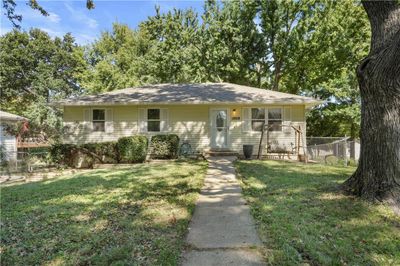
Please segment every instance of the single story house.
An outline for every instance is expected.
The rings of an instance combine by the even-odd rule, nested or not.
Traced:
[[[8,161],[12,161],[17,159],[17,137],[12,135],[11,135],[5,131],[5,128],[6,124],[15,124],[22,121],[27,121],[28,119],[24,117],[9,113],[8,112],[0,111],[0,144],[2,148],[5,153],[5,159]]]
[[[242,144],[253,144],[257,153],[263,123],[274,125],[269,132],[271,144],[290,150],[296,145],[295,132],[290,126],[300,127],[303,133],[302,136],[305,140],[306,122],[305,112],[322,101],[313,98],[229,83],[203,83],[201,84],[166,84],[150,85],[113,91],[101,94],[84,96],[65,100],[57,103],[63,110],[65,133],[63,137],[64,143],[72,143],[76,144],[96,142],[115,141],[120,137],[140,134],[150,137],[156,134],[177,134],[182,142],[188,142],[194,150],[203,151],[218,149],[242,152]]]

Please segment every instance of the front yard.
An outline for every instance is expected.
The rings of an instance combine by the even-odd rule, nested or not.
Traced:
[[[240,161],[235,164],[242,178],[244,194],[250,205],[262,240],[265,246],[265,256],[268,264],[279,265],[298,265],[304,263],[312,265],[400,265],[400,217],[396,216],[390,208],[380,205],[370,205],[360,200],[342,194],[336,189],[355,169],[351,167],[340,167],[270,161]]]
[[[207,163],[194,162],[173,162],[154,164],[142,164],[120,169],[94,170],[90,173],[73,175],[35,183],[10,185],[1,187],[1,265],[89,265],[93,264],[110,265],[142,264],[151,265],[157,264],[172,265],[177,263],[187,228],[194,206],[195,200],[201,188]]]

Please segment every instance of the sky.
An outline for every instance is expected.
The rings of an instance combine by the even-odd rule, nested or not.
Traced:
[[[92,42],[99,37],[102,31],[111,30],[113,21],[126,24],[135,29],[140,22],[146,20],[148,16],[155,15],[155,6],[159,4],[161,12],[166,12],[175,8],[187,9],[191,7],[199,13],[203,10],[204,0],[182,0],[178,1],[156,0],[126,0],[122,1],[102,0],[94,0],[95,5],[95,9],[91,10],[86,10],[86,0],[74,0],[70,1],[58,0],[38,0],[38,2],[50,15],[46,17],[41,15],[38,11],[32,9],[26,5],[27,0],[17,0],[16,14],[21,14],[23,18],[20,24],[22,29],[26,31],[33,27],[42,29],[52,36],[62,36],[69,32],[74,36],[77,43],[84,45]],[[12,25],[3,14],[4,10],[2,8],[0,24],[0,34],[2,35],[12,30]]]

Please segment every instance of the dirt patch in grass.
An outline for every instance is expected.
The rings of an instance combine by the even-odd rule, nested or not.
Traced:
[[[202,185],[207,166],[205,162],[193,161],[135,165],[124,168],[100,170],[95,170],[81,174],[71,175],[34,183],[10,185],[1,188],[1,265],[95,265],[99,264],[108,265],[112,263],[120,265],[132,264],[137,265],[174,265],[178,261],[189,221],[194,208],[195,201]]]
[[[356,168],[350,167],[339,167],[314,164],[302,164],[272,161],[240,161],[236,163],[237,170],[242,178],[242,183],[244,194],[250,205],[262,240],[265,246],[267,263],[275,265],[298,265],[304,263],[311,265],[400,265],[400,219],[389,206],[381,205],[373,205],[353,197],[343,195],[337,188]]]

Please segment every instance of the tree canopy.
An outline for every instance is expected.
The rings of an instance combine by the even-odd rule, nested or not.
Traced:
[[[48,134],[56,135],[55,130],[61,126],[60,112],[48,105],[52,101],[82,93],[82,90],[78,83],[77,78],[82,71],[86,68],[86,64],[83,58],[83,53],[81,48],[74,44],[74,39],[71,34],[67,34],[62,38],[56,38],[52,39],[47,33],[37,29],[33,29],[28,32],[23,32],[15,30],[6,34],[0,38],[0,75],[1,97],[0,101],[2,109],[13,113],[22,115],[30,119],[33,131],[38,130]]]

